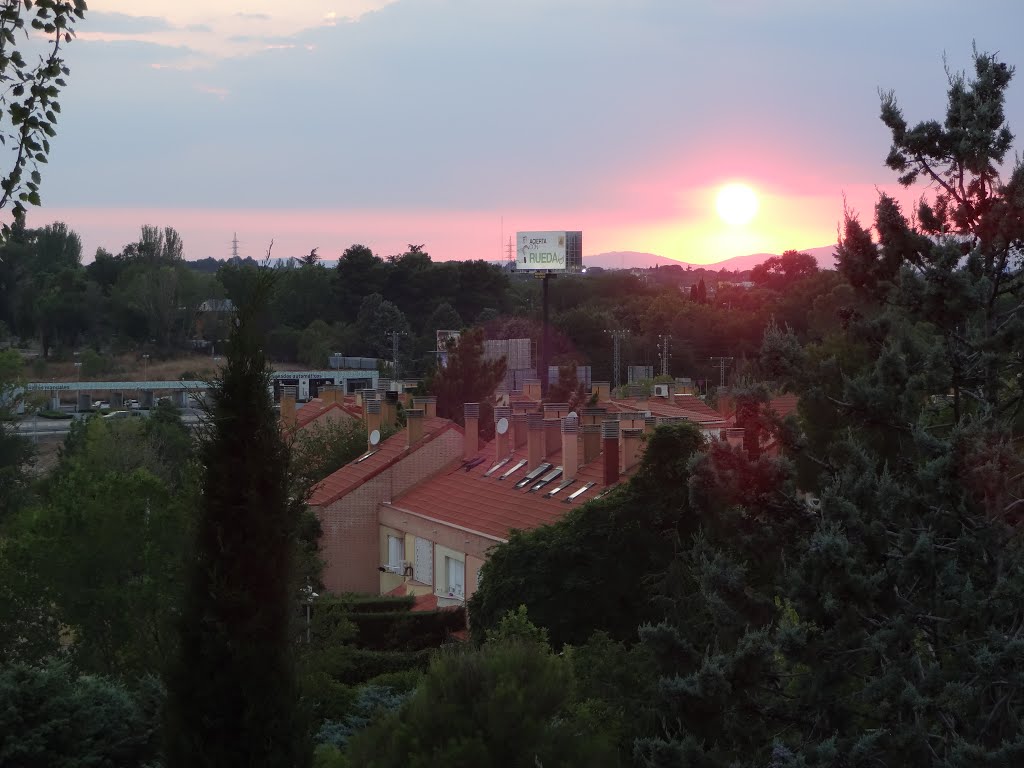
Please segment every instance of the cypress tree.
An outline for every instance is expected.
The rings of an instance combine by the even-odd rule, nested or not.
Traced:
[[[178,662],[168,675],[167,758],[168,766],[278,766],[292,768],[308,763],[305,729],[301,727],[292,650],[292,573],[298,511],[289,498],[289,449],[281,434],[273,408],[268,366],[260,341],[260,319],[273,287],[271,272],[262,269],[248,301],[241,304],[234,320],[224,369],[210,391],[209,425],[200,450],[205,476],[180,626],[181,648]]]

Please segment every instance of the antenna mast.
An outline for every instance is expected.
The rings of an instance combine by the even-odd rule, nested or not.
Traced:
[[[239,253],[238,248],[239,242],[237,237],[237,233],[234,233],[232,243],[232,258],[237,260],[239,257]]]

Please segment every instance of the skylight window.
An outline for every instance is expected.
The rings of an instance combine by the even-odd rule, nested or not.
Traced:
[[[543,473],[549,470],[552,465],[546,462],[541,464],[529,473],[521,480],[516,484],[515,488],[521,488],[526,486],[532,481],[536,480]]]
[[[588,482],[578,489],[565,499],[564,498],[563,503],[569,503],[575,500],[588,490],[593,487],[596,483],[592,481]]]
[[[510,469],[508,470],[497,479],[502,480],[507,479],[507,478],[527,464],[527,459],[522,459]]]
[[[542,477],[539,481],[530,488],[529,492],[532,493],[538,491],[549,483],[557,478],[562,474],[563,468],[560,466],[555,468],[550,472]]]
[[[562,481],[558,486],[544,494],[544,498],[551,498],[559,493],[573,483],[574,479],[567,479]]]
[[[484,477],[490,477],[494,472],[508,464],[512,457],[510,456],[500,461],[489,469],[484,473]]]

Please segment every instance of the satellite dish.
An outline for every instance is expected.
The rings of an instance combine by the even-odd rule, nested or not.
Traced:
[[[497,433],[501,435],[505,434],[508,430],[509,424],[507,417],[502,417],[497,421],[496,428]]]
[[[379,444],[381,437],[380,431],[375,429],[370,433],[369,437],[369,441],[371,446],[375,446]]]
[[[572,411],[567,414],[567,419],[578,420],[578,414],[574,411]]]

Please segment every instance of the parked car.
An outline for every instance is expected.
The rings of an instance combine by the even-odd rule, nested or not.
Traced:
[[[107,419],[124,419],[134,417],[143,417],[143,412],[136,410],[121,410],[115,411],[103,415],[102,418]]]

